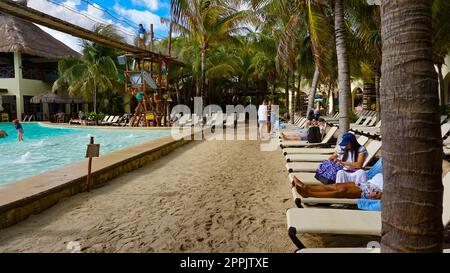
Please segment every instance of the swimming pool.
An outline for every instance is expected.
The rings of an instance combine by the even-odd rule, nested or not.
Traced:
[[[89,142],[90,137],[94,136],[96,144],[101,144],[100,152],[100,156],[131,146],[150,140],[159,138],[170,135],[170,130],[144,130],[122,129],[66,128],[44,126],[37,123],[22,124],[24,131],[24,142],[18,142],[17,137],[17,133],[12,123],[0,124],[0,129],[5,131],[10,135],[5,138],[0,138],[0,185],[8,184],[18,180],[45,172],[72,163],[85,159],[86,146]]]

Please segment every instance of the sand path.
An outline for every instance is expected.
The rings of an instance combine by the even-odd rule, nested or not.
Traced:
[[[31,217],[23,222],[0,232],[0,252],[68,252],[67,244],[72,241],[79,242],[82,252],[292,252],[294,248],[287,235],[285,213],[286,209],[293,206],[281,151],[261,152],[257,141],[205,141],[192,143],[177,150],[165,157],[131,173],[120,176],[112,181],[106,186],[88,193],[83,193],[67,199],[42,213]]]

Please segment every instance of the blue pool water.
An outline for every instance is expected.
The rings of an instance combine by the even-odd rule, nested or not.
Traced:
[[[0,129],[5,131],[10,135],[5,138],[0,138],[0,185],[6,184],[72,163],[85,159],[86,146],[89,142],[90,136],[94,136],[96,144],[101,144],[100,152],[100,156],[108,153],[114,151],[150,140],[170,135],[170,130],[141,130],[123,129],[125,130],[78,128],[59,128],[42,126],[36,123],[22,124],[24,131],[24,142],[18,142],[17,137],[17,133],[12,123],[0,123]]]

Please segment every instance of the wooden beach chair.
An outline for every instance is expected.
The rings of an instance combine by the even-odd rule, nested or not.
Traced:
[[[289,236],[295,245],[300,249],[304,249],[305,247],[298,238],[296,234],[303,234],[307,233],[322,234],[351,235],[364,235],[381,236],[381,213],[377,211],[367,211],[339,209],[325,209],[313,208],[309,209],[291,208],[286,212],[287,220],[287,227]],[[445,227],[449,225],[450,221],[450,175],[448,172],[443,179],[444,191],[442,220]]]
[[[287,169],[289,173],[296,172],[315,172],[318,167],[319,167],[321,163],[319,162],[290,162],[286,164],[286,169]],[[369,143],[367,147],[368,155],[363,165],[363,168],[367,166],[367,165],[374,157],[381,147],[381,141],[374,140]]]

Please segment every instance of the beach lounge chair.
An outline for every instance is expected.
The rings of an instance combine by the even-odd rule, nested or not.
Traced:
[[[353,235],[364,235],[381,236],[381,213],[377,211],[368,211],[337,209],[323,209],[315,208],[309,209],[291,208],[286,212],[288,232],[290,238],[299,249],[304,249],[305,247],[298,238],[296,234],[303,234],[307,233],[322,234]],[[443,179],[444,191],[442,219],[444,226],[448,226],[450,222],[450,175],[448,172]]]
[[[305,248],[298,251],[296,253],[304,254],[313,253],[335,253],[339,254],[352,253],[368,253],[366,254],[373,253],[381,253],[381,249],[379,248],[372,248],[366,247],[368,248]],[[445,249],[444,248],[443,253],[450,253],[450,249]]]
[[[111,118],[106,122],[105,122],[100,125],[110,125],[110,126],[114,124],[115,123],[117,123],[120,118],[120,116],[112,116],[112,118]]]
[[[315,157],[318,159],[314,159],[314,157],[310,157],[310,155],[327,155],[329,156],[336,151],[336,148],[315,148],[309,147],[311,148],[287,148],[283,149],[283,153],[285,156],[287,162],[299,162],[322,161],[328,159],[328,158],[321,160],[319,159],[323,157]],[[366,145],[369,140],[369,138],[365,136],[359,136],[357,140],[360,145]]]
[[[98,123],[99,125],[103,125],[111,122],[114,117],[115,116],[106,115],[108,116],[106,116],[100,121],[98,121]]]
[[[286,167],[289,173],[296,172],[315,172],[318,167],[319,167],[321,163],[319,162],[291,162],[286,164]],[[368,155],[363,165],[363,168],[367,166],[367,165],[373,158],[380,149],[381,147],[381,141],[373,140],[373,141],[369,143],[367,147]]]
[[[328,144],[328,143],[332,138],[336,132],[338,128],[333,126],[330,129],[326,134],[323,139],[321,143],[310,143],[306,141],[280,141],[280,144],[281,148],[288,147],[301,147],[314,146],[318,146]]]

